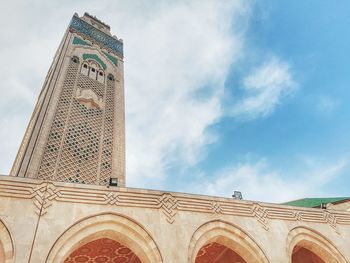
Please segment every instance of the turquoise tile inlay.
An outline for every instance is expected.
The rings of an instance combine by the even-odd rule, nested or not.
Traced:
[[[109,49],[122,55],[123,55],[123,43],[101,31],[76,16],[73,16],[73,17],[70,24],[70,28],[78,32],[83,34],[89,38],[93,41],[95,41]]]
[[[89,59],[95,60],[97,62],[104,68],[102,69],[106,69],[106,64],[95,54],[83,54],[83,58],[84,60]]]
[[[81,39],[76,37],[75,36],[72,43],[75,45],[81,45],[92,46],[92,45]]]
[[[106,56],[114,65],[118,66],[118,62],[117,58],[116,58],[113,56],[105,52],[103,52]]]

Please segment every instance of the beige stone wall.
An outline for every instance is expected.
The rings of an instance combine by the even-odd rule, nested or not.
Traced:
[[[339,210],[346,211],[350,211],[350,201],[345,201],[347,202],[341,202],[333,204],[331,204],[331,203],[327,205],[327,208],[330,209]]]
[[[298,208],[271,204],[214,197],[126,188],[114,188],[42,181],[31,179],[0,176],[0,238],[2,246],[6,248],[7,259],[4,261],[4,248],[0,254],[0,262],[62,262],[66,256],[79,246],[100,237],[107,237],[117,240],[132,249],[142,262],[187,263],[194,263],[194,259],[201,246],[212,241],[219,242],[236,251],[248,262],[290,262],[291,254],[295,245],[301,245],[319,255],[326,262],[350,262],[350,213],[342,211]]]

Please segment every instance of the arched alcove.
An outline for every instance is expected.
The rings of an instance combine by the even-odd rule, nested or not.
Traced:
[[[339,251],[329,240],[319,233],[313,230],[303,227],[297,227],[290,231],[287,238],[287,252],[289,256],[291,263],[301,263],[305,262],[316,263],[346,263],[346,261],[342,255]]]
[[[189,247],[188,262],[191,263],[200,263],[203,261],[208,260],[208,256],[205,260],[205,252],[209,250],[213,250],[212,253],[206,253],[216,256],[216,260],[222,259],[223,261],[225,256],[226,257],[231,260],[236,259],[243,259],[242,263],[267,263],[269,262],[263,251],[249,235],[239,228],[229,223],[217,220],[206,223],[199,227],[192,236]]]
[[[10,263],[14,262],[14,247],[12,239],[9,231],[3,222],[0,219],[0,263]]]
[[[311,263],[325,263],[319,256],[307,249],[301,246],[298,245],[294,247],[291,258],[292,258],[292,263],[306,263],[304,262]]]
[[[124,216],[113,214],[99,214],[81,220],[70,227],[58,238],[51,249],[45,262],[64,262],[70,255],[84,246],[98,240],[107,239],[113,242],[118,243],[117,246],[125,247],[133,252],[142,263],[161,263],[162,259],[157,246],[150,234],[140,225],[134,221]]]
[[[65,259],[64,263],[94,262],[129,263],[141,263],[140,259],[138,258],[132,250],[120,243],[114,240],[107,238],[100,238],[83,245],[75,250]]]
[[[246,262],[241,256],[231,249],[224,245],[214,242],[212,242],[206,245],[205,245],[201,248],[197,254],[195,261],[195,263],[211,263],[213,262],[218,263],[237,262],[242,263],[246,263]]]

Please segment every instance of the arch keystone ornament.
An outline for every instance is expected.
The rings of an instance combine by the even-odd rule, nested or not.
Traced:
[[[163,213],[166,217],[166,219],[171,225],[175,220],[175,216],[177,212],[177,210],[178,202],[175,197],[168,193],[164,193],[158,200],[160,208],[161,208]]]
[[[209,244],[213,242],[223,245],[232,250],[241,257],[243,258],[246,263],[270,263],[265,254],[259,246],[249,235],[239,228],[227,222],[219,220],[215,220],[204,224],[197,229],[193,235],[190,242],[188,254],[188,263],[195,263],[196,259],[198,253],[202,247]]]
[[[325,220],[335,231],[335,232],[339,234],[339,232],[337,226],[337,221],[334,215],[329,212],[330,211],[325,210],[324,212],[324,216]]]
[[[222,210],[220,204],[216,202],[213,202],[211,205],[211,207],[213,211],[214,214],[221,214],[222,212]]]
[[[255,203],[252,208],[252,213],[257,220],[267,232],[268,228],[269,230],[269,227],[267,217],[267,210],[259,204],[257,203]]]
[[[126,217],[120,215],[107,213],[109,214],[104,214],[94,215],[88,218],[79,221],[65,231],[56,241],[49,253],[45,262],[49,263],[54,262],[63,262],[75,251],[79,248],[91,242],[101,239],[108,239],[119,243],[133,251],[142,263],[162,263],[163,261],[157,245],[145,229],[134,221]]]
[[[347,263],[344,257],[336,247],[325,237],[319,233],[315,231],[305,227],[296,227],[290,231],[287,238],[287,242],[286,246],[287,250],[287,254],[289,255],[289,262],[292,263],[292,256],[294,248],[297,246],[304,248],[312,252],[326,263]]]

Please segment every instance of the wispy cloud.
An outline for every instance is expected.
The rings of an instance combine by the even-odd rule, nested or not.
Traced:
[[[28,120],[45,75],[58,44],[67,24],[74,11],[80,14],[87,11],[110,24],[113,32],[124,39],[125,51],[126,136],[127,142],[127,172],[128,186],[162,187],[161,182],[166,176],[166,168],[176,165],[186,166],[195,164],[203,155],[203,147],[215,140],[215,134],[208,133],[207,128],[220,119],[223,113],[221,102],[225,81],[232,63],[236,61],[243,47],[245,27],[249,19],[250,5],[242,1],[176,1],[172,2],[142,1],[135,3],[120,1],[106,1],[102,3],[93,1],[77,1],[66,5],[55,2],[38,1],[29,6],[26,1],[7,2],[3,9],[8,11],[0,19],[13,21],[10,29],[3,33],[8,36],[0,46],[1,57],[8,63],[0,66],[0,75],[3,84],[0,110],[2,123],[6,122],[6,116],[14,104],[21,105],[21,109],[16,111],[20,125],[15,131],[6,125],[1,138],[12,137],[22,138]],[[19,146],[19,138],[17,147],[9,146],[0,156],[4,164],[0,168],[2,173],[6,174]],[[17,19],[13,20],[10,16],[10,10],[16,10]],[[195,95],[204,90],[207,95],[201,98]],[[45,13],[42,13],[38,6],[45,7]],[[22,39],[26,39],[26,46],[22,45]]]
[[[330,96],[324,95],[320,95],[318,99],[318,103],[316,105],[317,108],[320,112],[325,113],[330,113],[334,111],[339,104],[339,101],[335,99]]]
[[[242,87],[243,93],[242,98],[238,99],[232,110],[232,116],[241,117],[245,119],[253,119],[270,115],[285,96],[289,96],[296,87],[296,83],[291,72],[289,64],[276,57],[272,57],[267,61],[257,68],[244,78]]]
[[[131,186],[165,188],[162,183],[165,178],[169,167],[184,167],[196,164],[205,154],[205,146],[215,141],[217,134],[210,133],[207,128],[219,121],[226,113],[223,104],[224,84],[232,66],[244,54],[246,29],[250,16],[250,4],[245,1],[176,1],[170,2],[148,1],[134,3],[123,1],[104,1],[103,3],[92,1],[76,1],[66,5],[53,1],[37,1],[30,5],[24,1],[7,2],[1,19],[4,23],[11,20],[11,28],[4,27],[3,35],[9,36],[0,44],[0,54],[6,63],[0,64],[0,77],[2,81],[2,95],[0,99],[0,122],[3,128],[0,137],[3,142],[0,157],[2,161],[0,168],[1,173],[7,173],[14,158],[47,70],[62,35],[74,10],[81,14],[88,11],[110,24],[113,32],[124,39],[125,49],[126,138],[127,148],[127,184]],[[289,65],[281,59],[274,57],[252,70],[248,76],[242,77],[244,97],[237,101],[231,113],[234,117],[245,116],[253,119],[271,114],[282,99],[293,91],[295,84]],[[240,164],[232,170],[235,174],[221,174],[216,177],[216,183],[207,189],[207,193],[216,193],[213,189],[226,186],[226,192],[232,191],[228,186],[231,181],[248,176],[250,184],[246,181],[246,187],[252,189],[265,182],[272,182],[277,175],[265,172],[264,163],[257,163],[250,166]],[[13,19],[11,10],[16,10],[17,19]],[[7,118],[15,113],[16,118]],[[199,93],[206,95],[198,97]]]
[[[250,161],[243,162],[224,169],[209,180],[202,178],[197,190],[198,193],[204,193],[210,195],[216,195],[230,197],[235,189],[242,192],[245,199],[273,202],[281,202],[310,196],[330,194],[325,188],[330,181],[342,173],[349,162],[345,159],[336,160],[333,162],[325,163],[308,157],[305,162],[299,164],[299,169],[286,170],[280,171],[271,167],[266,159],[261,159],[254,162]]]
[[[153,19],[142,22],[142,31],[129,32],[127,36],[130,53],[126,65],[127,129],[127,156],[128,182],[132,185],[145,186],[150,179],[155,178],[149,186],[155,187],[165,175],[165,169],[176,164],[183,166],[194,164],[201,158],[203,147],[212,142],[215,136],[207,132],[207,128],[218,120],[222,116],[221,99],[225,81],[230,66],[237,58],[242,46],[241,34],[231,30],[231,21],[247,13],[245,6],[239,2],[232,3],[207,1],[201,2],[186,2],[166,8],[152,10]],[[195,94],[204,87],[210,90],[206,99],[199,99]]]

